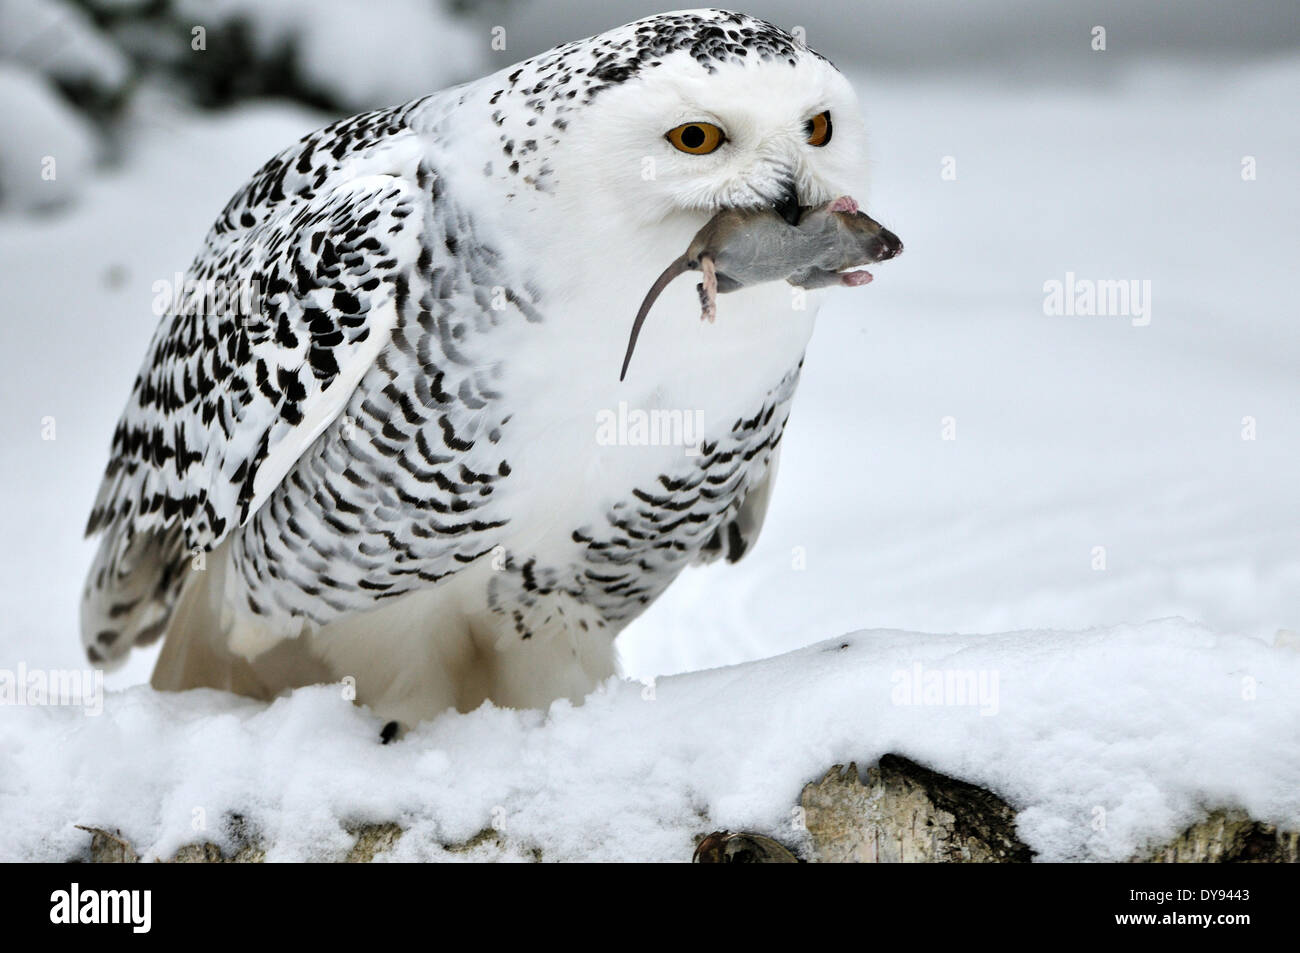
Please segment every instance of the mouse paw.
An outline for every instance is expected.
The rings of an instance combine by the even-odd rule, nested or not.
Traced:
[[[700,260],[702,281],[697,287],[702,308],[701,319],[713,322],[716,316],[716,302],[718,291],[718,277],[715,263],[711,256],[702,255]]]
[[[701,321],[706,320],[710,322],[714,322],[716,317],[716,298],[710,294],[704,284],[697,284],[697,290],[701,306]]]
[[[828,211],[835,213],[844,213],[853,214],[859,212],[859,205],[856,200],[849,196],[845,195],[835,199],[828,205]]]

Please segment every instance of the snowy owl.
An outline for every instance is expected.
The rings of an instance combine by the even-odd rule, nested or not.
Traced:
[[[273,157],[223,209],[189,271],[185,295],[160,323],[113,437],[111,458],[86,531],[101,538],[83,595],[82,636],[91,661],[109,666],[135,646],[165,639],[151,681],[159,690],[210,686],[265,699],[302,684],[342,680],[382,718],[410,726],[450,708],[543,706],[559,697],[581,698],[617,670],[614,637],[692,563],[738,559],[753,543],[768,504],[781,441],[820,296],[778,282],[735,291],[715,323],[702,322],[695,290],[684,283],[664,292],[627,380],[618,379],[630,321],[645,288],[719,209],[773,207],[789,220],[802,207],[865,191],[865,132],[852,86],[829,62],[786,32],[744,14],[708,9],[659,15],[556,48],[467,85],[332,124]]]

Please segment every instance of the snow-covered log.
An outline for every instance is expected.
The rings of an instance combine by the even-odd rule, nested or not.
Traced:
[[[782,862],[851,863],[919,862],[924,863],[1008,863],[1032,861],[1035,852],[1015,835],[1015,809],[991,791],[950,778],[896,755],[886,755],[861,778],[856,765],[832,767],[823,778],[804,787],[800,804],[806,836],[784,844],[768,836],[738,832],[713,832],[698,839],[693,860],[708,863],[778,863]],[[1215,810],[1164,845],[1128,858],[1130,862],[1171,863],[1300,862],[1300,823],[1287,832],[1253,820],[1239,811]],[[355,828],[355,842],[341,859],[345,862],[370,862],[390,854],[404,833],[402,826],[392,822]],[[183,846],[169,861],[181,863],[226,863],[265,862],[266,849],[254,843],[243,843],[228,853],[211,841]],[[137,851],[118,834],[91,828],[90,859],[98,863],[132,863],[141,860]],[[452,854],[485,846],[504,850],[503,836],[487,828],[465,845],[441,845]],[[539,850],[532,859],[546,859]]]
[[[642,682],[615,679],[578,706],[561,701],[545,712],[483,708],[464,714],[449,712],[389,745],[379,744],[380,721],[349,702],[341,686],[310,687],[267,705],[217,692],[157,693],[143,686],[105,695],[100,715],[87,708],[16,705],[0,709],[0,856],[4,859],[314,859],[690,860],[703,836],[721,831],[761,837],[804,860],[1294,860],[1300,826],[1300,755],[1293,742],[1300,715],[1300,655],[1285,637],[1276,644],[1170,620],[1072,633],[1042,631],[973,636],[864,631],[772,659]],[[723,856],[743,854],[749,842],[737,836],[722,843]]]

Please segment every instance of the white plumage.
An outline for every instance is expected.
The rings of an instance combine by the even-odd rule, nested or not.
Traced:
[[[780,30],[740,13],[692,11],[649,18],[546,53],[481,80],[403,106],[353,117],[312,135],[274,157],[224,209],[189,275],[254,290],[254,306],[220,314],[194,299],[162,321],[121,421],[88,532],[103,534],[83,604],[83,637],[93,661],[117,661],[134,645],[166,636],[153,684],[169,690],[207,684],[264,698],[311,681],[355,677],[359,700],[405,724],[486,699],[521,707],[584,694],[615,670],[614,637],[692,561],[741,556],[761,525],[782,434],[817,305],[774,283],[729,294],[715,324],[701,323],[695,292],[684,282],[664,293],[626,382],[617,380],[629,325],[642,293],[710,215],[725,206],[810,205],[864,191],[864,134],[854,93],[834,67]],[[679,445],[610,445],[597,439],[599,418],[619,405],[701,416],[705,435],[697,453]],[[726,142],[706,155],[676,149],[664,133],[687,122],[723,129]],[[835,117],[833,139],[812,145],[808,123],[820,113]]]

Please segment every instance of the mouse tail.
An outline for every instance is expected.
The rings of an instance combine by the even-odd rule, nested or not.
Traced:
[[[620,375],[620,381],[624,380],[643,324],[654,303],[666,287],[676,278],[691,269],[687,256],[682,255],[671,263],[661,274],[650,288],[641,305],[633,323],[627,348]]]

